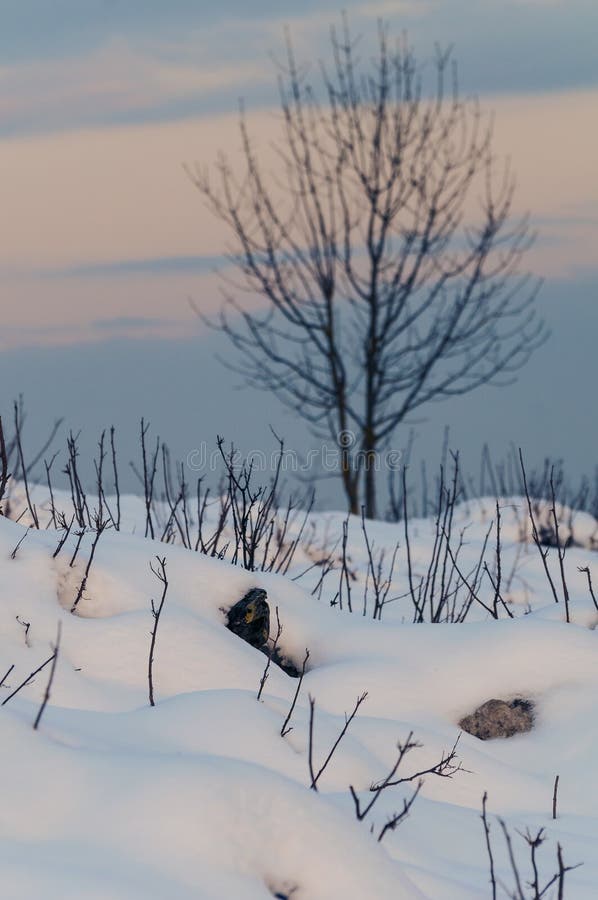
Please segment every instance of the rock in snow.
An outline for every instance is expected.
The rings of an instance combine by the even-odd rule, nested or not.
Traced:
[[[227,613],[227,628],[246,642],[266,655],[287,674],[294,678],[299,677],[299,670],[293,661],[282,654],[274,642],[268,647],[271,614],[266,590],[259,588],[251,588]]]
[[[472,714],[465,717],[459,722],[459,727],[470,734],[482,740],[511,737],[516,734],[530,731],[533,727],[534,715],[533,703],[529,700],[518,698],[510,701],[495,699],[490,699],[477,708]]]
[[[253,588],[246,593],[243,598],[233,605],[227,616],[227,627],[235,634],[254,647],[260,649],[266,644],[270,631],[270,612],[267,600],[267,592],[259,588]]]

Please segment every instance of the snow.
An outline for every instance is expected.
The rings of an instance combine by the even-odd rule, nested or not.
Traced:
[[[518,833],[545,827],[547,839],[538,856],[545,881],[556,869],[556,843],[562,843],[566,864],[584,863],[566,876],[565,897],[575,900],[595,898],[598,885],[598,779],[595,762],[598,743],[598,616],[580,566],[598,572],[589,542],[596,524],[584,518],[573,529],[588,545],[568,547],[565,560],[572,622],[566,624],[564,602],[555,603],[537,551],[525,529],[525,502],[516,497],[502,501],[505,595],[514,618],[493,619],[476,603],[465,623],[413,623],[402,524],[366,523],[376,553],[400,545],[390,597],[379,622],[361,608],[369,561],[359,519],[350,519],[348,552],[353,575],[354,612],[330,605],[338,589],[338,571],[313,593],[321,573],[318,567],[302,575],[312,562],[313,547],[332,546],[342,533],[341,513],[313,513],[310,518],[311,549],[301,548],[286,576],[254,572],[175,546],[144,539],[142,502],[126,498],[121,532],[109,530],[101,536],[84,595],[74,615],[70,610],[89,557],[92,535],[85,536],[73,567],[74,535],[53,559],[59,535],[52,529],[30,530],[12,559],[27,525],[0,518],[0,677],[14,664],[0,691],[0,702],[49,656],[61,622],[61,643],[50,700],[36,732],[32,727],[46,688],[49,666],[0,709],[1,768],[0,845],[3,896],[13,900],[88,898],[92,900],[267,898],[280,894],[296,900],[323,900],[491,898],[489,870],[480,812],[486,790],[497,873],[506,886],[513,881],[496,815],[505,818],[523,877],[528,878],[529,852]],[[428,775],[407,819],[377,842],[377,835],[414,786],[386,788],[365,821],[356,821],[349,785],[365,803],[371,784],[385,778],[410,731],[421,746],[405,759],[399,774],[409,774],[434,765],[459,737],[458,721],[490,697],[533,699],[537,717],[531,733],[484,742],[462,733],[456,750],[462,767],[451,779]],[[227,609],[255,585],[264,588],[282,623],[281,649],[300,669],[307,647],[311,655],[287,735],[280,734],[298,683],[272,664],[260,702],[256,696],[267,658],[224,628]],[[455,512],[455,535],[465,528],[459,567],[473,571],[494,515],[494,499],[461,505]],[[154,668],[155,708],[148,703],[148,652],[153,621],[151,604],[162,588],[148,564],[164,556],[169,587],[157,634]],[[310,696],[314,698],[313,753],[316,769],[321,766],[360,694],[368,694],[313,792],[309,771]],[[425,572],[434,540],[434,521],[410,523],[412,565],[416,576]],[[559,774],[558,817],[552,820],[553,784]],[[556,549],[547,558],[560,595]],[[486,559],[492,561],[493,537],[489,538]]]

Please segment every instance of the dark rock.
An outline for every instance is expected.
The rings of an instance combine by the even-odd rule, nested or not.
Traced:
[[[483,740],[487,740],[501,737],[506,738],[516,734],[530,731],[534,723],[534,705],[532,701],[520,698],[509,701],[491,699],[485,702],[470,715],[463,718],[459,723],[459,727],[466,732]]]
[[[228,612],[227,626],[232,632],[266,655],[270,655],[271,651],[267,644],[270,630],[270,611],[267,599],[267,592],[259,588],[250,589]],[[271,661],[292,677],[299,677],[300,672],[292,661],[283,655],[276,646],[272,652]]]
[[[268,640],[270,627],[270,612],[267,600],[267,592],[259,588],[255,588],[248,591],[228,612],[227,628],[254,647],[262,649]]]

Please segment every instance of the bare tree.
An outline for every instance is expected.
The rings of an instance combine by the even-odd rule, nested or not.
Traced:
[[[333,64],[320,66],[325,100],[320,104],[288,41],[288,61],[279,77],[283,130],[275,146],[283,170],[282,180],[265,172],[241,109],[240,125],[244,170],[239,176],[225,155],[220,155],[216,184],[201,167],[188,172],[218,218],[227,224],[233,239],[230,257],[241,277],[235,286],[266,297],[266,308],[239,300],[239,291],[226,291],[226,302],[215,325],[227,334],[241,354],[239,368],[249,383],[271,391],[306,419],[317,436],[334,440],[339,451],[339,468],[350,510],[357,513],[363,501],[368,518],[376,515],[376,460],[407,416],[427,402],[469,392],[482,384],[503,382],[524,364],[546,334],[533,306],[538,284],[520,267],[531,240],[527,218],[512,220],[514,181],[507,162],[498,172],[492,149],[492,128],[475,101],[461,99],[453,76],[451,91],[445,91],[451,70],[449,53],[436,52],[434,88],[429,95],[424,92],[420,68],[406,43],[392,44],[386,27],[380,26],[377,54],[369,72],[363,71],[346,19],[341,33],[331,30]]]

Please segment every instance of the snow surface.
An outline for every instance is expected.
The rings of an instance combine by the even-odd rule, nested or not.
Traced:
[[[74,616],[70,611],[88,559],[92,536],[85,536],[74,567],[69,566],[75,540],[72,536],[55,559],[56,531],[30,529],[13,558],[11,554],[27,528],[0,517],[0,677],[14,664],[0,691],[0,702],[50,655],[60,621],[63,635],[50,700],[37,731],[32,727],[47,684],[49,665],[0,710],[2,756],[0,822],[1,896],[7,900],[137,900],[206,900],[287,896],[295,900],[325,900],[490,898],[489,870],[480,813],[482,794],[487,791],[496,868],[505,886],[513,883],[496,815],[507,822],[523,877],[528,878],[529,854],[517,831],[545,827],[547,839],[538,856],[546,881],[555,870],[557,840],[563,845],[566,864],[584,864],[567,875],[565,897],[574,900],[598,897],[598,779],[595,756],[598,745],[598,616],[579,567],[589,566],[598,584],[597,554],[575,546],[566,555],[572,623],[565,624],[563,602],[555,605],[536,548],[520,538],[525,505],[515,497],[503,503],[503,567],[511,576],[507,598],[515,617],[495,621],[477,604],[465,624],[412,624],[402,525],[367,523],[376,552],[400,547],[389,602],[378,622],[360,608],[368,557],[358,518],[350,521],[348,552],[354,577],[354,613],[330,605],[338,586],[338,572],[313,593],[321,573],[317,566],[299,578],[313,561],[313,547],[333,545],[342,532],[342,514],[312,514],[310,525],[311,547],[299,551],[287,576],[251,572],[188,550],[143,539],[141,503],[130,497],[124,504],[128,532],[106,531],[100,540],[85,592]],[[356,821],[349,784],[365,802],[371,784],[384,778],[396,758],[397,746],[412,730],[421,747],[408,756],[400,772],[407,775],[436,763],[459,735],[458,721],[486,699],[532,698],[538,715],[531,733],[485,742],[463,733],[457,748],[463,770],[450,779],[428,776],[408,818],[378,844],[377,833],[410,793],[410,786],[387,788],[365,821]],[[226,610],[253,586],[264,587],[282,622],[281,648],[299,667],[309,647],[308,668],[286,737],[279,735],[298,683],[272,664],[260,702],[255,698],[267,659],[224,628]],[[464,573],[473,569],[494,514],[494,500],[459,506],[455,523],[466,532],[460,560]],[[147,668],[152,619],[150,598],[159,599],[161,587],[148,564],[165,556],[169,586],[156,641],[154,672],[156,707],[149,707]],[[314,791],[309,789],[309,694],[315,699],[314,760],[321,766],[360,693],[369,693]],[[434,523],[422,520],[410,525],[414,571],[425,571],[434,539]],[[553,782],[559,774],[558,819],[552,820]],[[559,587],[556,551],[550,550],[549,564]],[[594,529],[596,523],[581,521],[577,533]]]

